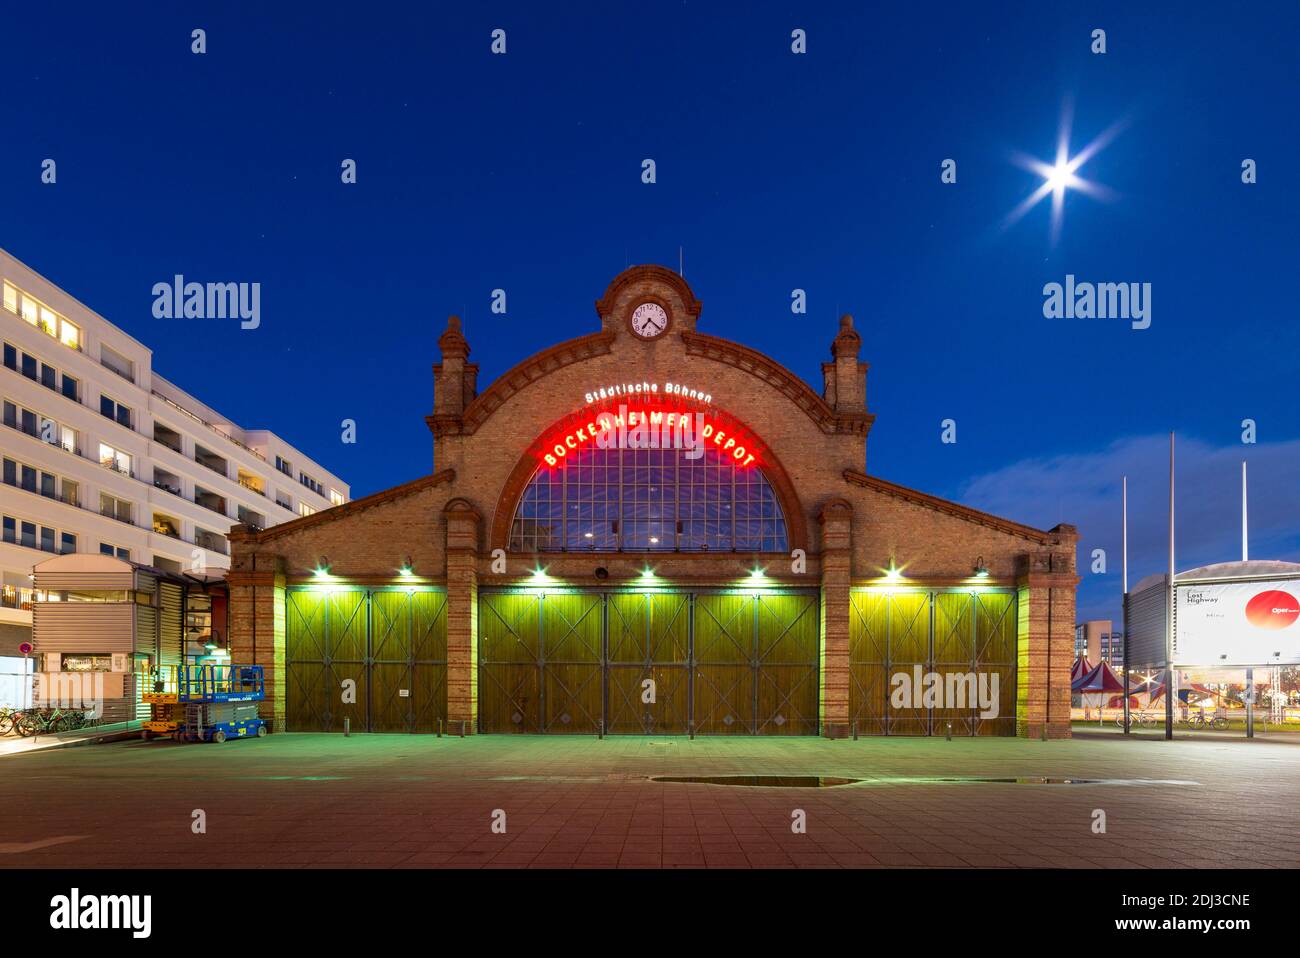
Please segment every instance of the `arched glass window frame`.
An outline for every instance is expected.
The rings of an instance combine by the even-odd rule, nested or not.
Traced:
[[[759,466],[739,467],[728,457],[705,444],[703,458],[690,461],[682,449],[591,448],[569,458],[561,468],[539,467],[532,475],[515,505],[508,542],[512,551],[544,553],[623,552],[712,553],[787,553],[790,539],[783,505],[774,485]],[[669,459],[675,472],[671,485],[654,479],[654,470],[666,468]],[[558,521],[560,533],[551,531]],[[671,502],[671,516],[664,512]]]

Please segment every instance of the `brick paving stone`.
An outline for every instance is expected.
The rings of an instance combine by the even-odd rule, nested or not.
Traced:
[[[647,748],[645,738],[471,736],[467,738],[279,734],[226,747],[126,742],[0,758],[0,806],[25,810],[0,822],[0,867],[224,866],[237,862],[251,867],[834,867],[1296,867],[1300,862],[1294,803],[1300,781],[1300,742],[1185,739],[1169,742],[1080,735],[1070,741],[899,739],[673,739],[671,748]],[[780,789],[649,782],[654,774],[689,775],[743,774],[830,775],[866,779],[862,784],[825,789]],[[1024,785],[932,782],[934,777],[1041,777],[1188,781],[1195,784]],[[207,814],[207,834],[191,834],[191,812],[200,807]],[[492,811],[507,811],[507,834],[490,832]],[[790,831],[793,809],[807,813],[807,833]],[[1092,834],[1092,811],[1106,811],[1107,833]],[[69,841],[26,851],[24,843],[67,836]]]

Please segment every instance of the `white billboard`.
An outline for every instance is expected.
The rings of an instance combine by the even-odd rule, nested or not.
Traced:
[[[1300,579],[1282,579],[1179,585],[1175,588],[1175,609],[1174,664],[1181,666],[1300,664]]]

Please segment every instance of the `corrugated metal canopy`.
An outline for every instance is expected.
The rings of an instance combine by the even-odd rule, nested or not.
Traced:
[[[1175,584],[1191,581],[1224,580],[1255,578],[1270,578],[1300,576],[1300,563],[1277,560],[1250,560],[1211,564],[1176,573]],[[1135,594],[1154,587],[1164,588],[1167,573],[1162,572],[1146,576],[1130,590],[1130,594]]]
[[[133,589],[135,582],[135,567],[129,562],[101,554],[85,553],[73,553],[53,557],[36,564],[33,570],[35,588],[57,590],[83,588],[118,589]]]

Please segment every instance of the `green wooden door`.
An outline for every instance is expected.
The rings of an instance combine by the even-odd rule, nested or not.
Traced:
[[[541,714],[541,595],[534,593],[485,593],[480,595],[478,620],[480,636],[478,682],[479,729],[483,732],[540,732],[543,728]]]
[[[598,734],[603,716],[604,660],[603,596],[599,594],[546,594],[542,600],[542,652],[543,732]]]
[[[889,592],[864,588],[851,593],[849,658],[850,670],[850,718],[860,734],[925,735],[936,734],[973,735],[1015,735],[1017,620],[1015,593],[1005,590],[960,590],[929,592]],[[927,682],[935,689],[930,699],[925,698]],[[995,703],[985,697],[995,692]]]
[[[688,730],[690,678],[689,663],[690,620],[690,596],[685,594],[609,594],[607,601],[608,643],[607,700],[607,730],[612,733],[686,734]]]
[[[286,592],[286,724],[289,731],[341,731],[347,718],[353,731],[435,731],[438,720],[446,718],[446,598],[443,590],[341,590],[293,589]]]
[[[438,719],[446,717],[446,598],[443,592],[396,590],[374,592],[371,597],[370,731],[379,732],[432,732],[437,730]]]

